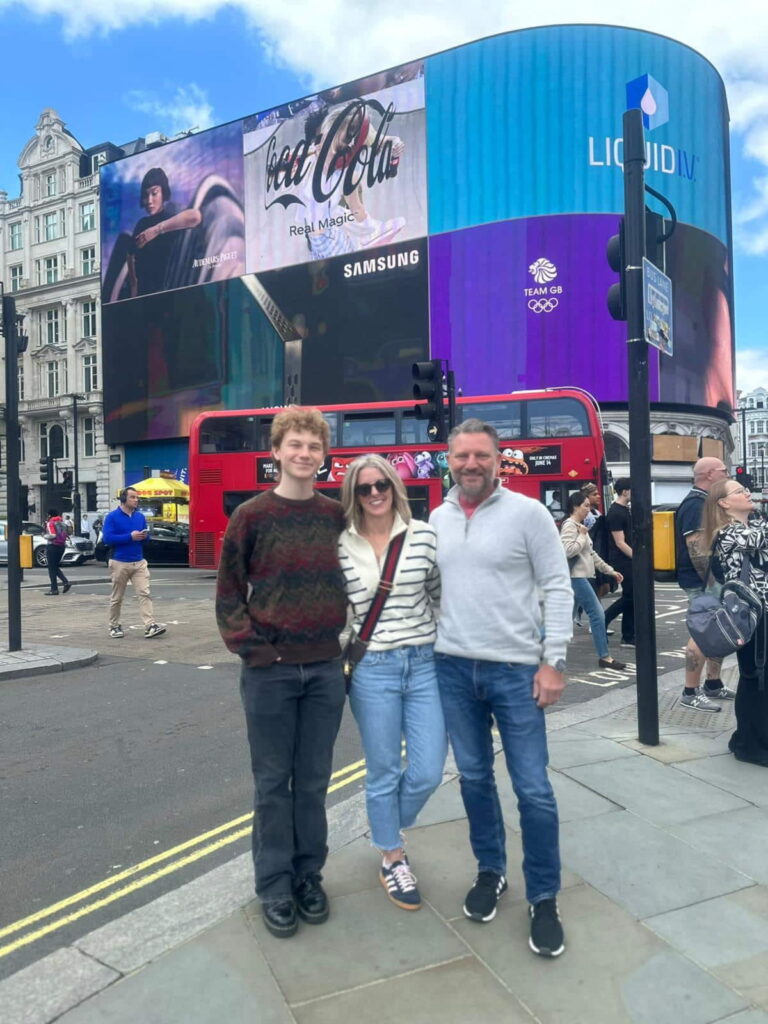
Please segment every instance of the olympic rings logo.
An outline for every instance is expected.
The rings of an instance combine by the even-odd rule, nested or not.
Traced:
[[[559,303],[557,298],[544,298],[540,299],[530,299],[527,304],[529,309],[535,313],[547,313],[551,312],[557,308]]]

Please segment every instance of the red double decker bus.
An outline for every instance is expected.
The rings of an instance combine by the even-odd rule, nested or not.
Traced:
[[[591,481],[597,483],[602,493],[607,482],[600,410],[593,396],[576,388],[556,388],[477,397],[461,397],[456,400],[457,422],[476,417],[493,425],[500,437],[502,485],[542,501],[558,521],[564,516],[568,495]],[[223,536],[231,513],[242,502],[275,484],[276,474],[269,443],[270,427],[279,408],[202,413],[192,424],[190,439],[190,566],[214,569],[218,564]],[[331,430],[331,448],[318,477],[317,488],[337,498],[348,465],[361,454],[378,453],[391,462],[404,481],[415,517],[424,518],[441,502],[450,482],[445,445],[428,440],[427,422],[414,416],[414,402],[397,402],[319,406]]]

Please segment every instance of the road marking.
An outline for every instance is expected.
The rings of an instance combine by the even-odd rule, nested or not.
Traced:
[[[142,888],[243,838],[251,833],[253,812],[249,812],[149,858],[31,915],[0,928],[0,938],[19,932],[78,903],[85,901],[111,887],[203,843],[202,847],[110,893],[0,947],[0,959]],[[332,793],[365,777],[365,759],[360,759],[332,773],[328,792]],[[207,842],[217,836],[221,837],[212,842]]]

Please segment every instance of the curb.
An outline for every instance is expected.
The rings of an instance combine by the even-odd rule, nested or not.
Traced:
[[[0,681],[41,676],[86,667],[96,662],[99,656],[97,651],[90,649],[58,647],[32,644],[17,652],[0,651]]]

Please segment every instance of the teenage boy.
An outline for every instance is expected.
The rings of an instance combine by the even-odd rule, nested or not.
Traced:
[[[280,476],[277,486],[250,499],[235,510],[226,531],[217,581],[216,613],[218,626],[227,647],[242,658],[241,697],[245,712],[255,787],[253,842],[256,893],[261,902],[265,926],[277,938],[294,935],[300,919],[319,925],[329,917],[329,903],[320,881],[328,850],[325,801],[332,765],[332,753],[346,698],[338,637],[346,622],[346,593],[337,553],[339,536],[345,525],[341,504],[314,491],[314,480],[329,450],[329,427],[319,410],[292,406],[275,416],[271,431],[271,449]]]
[[[631,497],[631,482],[629,478],[618,478],[614,485],[616,496],[606,515],[606,523],[609,539],[607,560],[623,576],[621,596],[608,608],[605,614],[606,629],[612,621],[621,614],[622,618],[620,646],[633,648],[635,644],[635,637],[632,548],[632,528],[630,507]]]
[[[539,956],[554,957],[563,953],[565,942],[556,899],[561,885],[558,811],[547,771],[548,755],[544,709],[558,700],[565,686],[566,648],[571,635],[572,588],[566,559],[552,516],[540,502],[503,488],[498,477],[500,465],[499,438],[493,426],[471,418],[453,429],[449,435],[448,462],[455,485],[429,519],[437,534],[437,559],[442,581],[441,607],[435,651],[439,685],[446,725],[460,775],[460,789],[468,819],[470,842],[479,871],[462,907],[467,918],[483,923],[495,918],[497,902],[507,888],[505,827],[494,775],[492,724],[495,720],[518,804],[523,851],[523,870],[530,917],[529,947]]]

